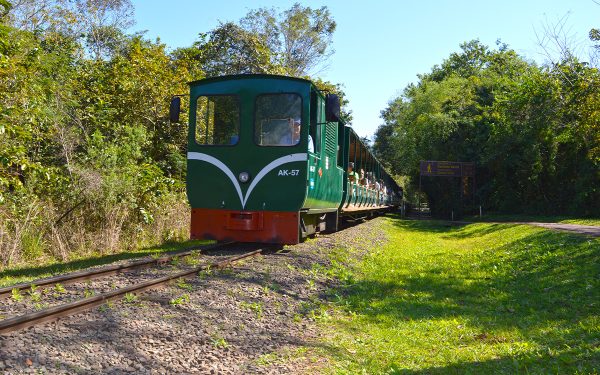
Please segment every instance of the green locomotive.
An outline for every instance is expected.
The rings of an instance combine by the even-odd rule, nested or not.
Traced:
[[[190,83],[187,185],[187,194],[191,208],[191,237],[248,242],[295,244],[305,237],[319,231],[336,231],[341,218],[345,216],[355,218],[398,206],[402,198],[402,191],[383,169],[354,131],[339,119],[339,101],[335,95],[324,95],[309,80],[271,75],[234,75],[201,80]],[[178,98],[174,98],[171,107],[172,121],[177,118],[180,110]]]

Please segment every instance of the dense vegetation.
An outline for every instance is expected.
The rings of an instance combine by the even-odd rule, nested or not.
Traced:
[[[108,252],[187,236],[189,211],[185,198],[186,126],[167,122],[171,95],[187,92],[187,82],[209,76],[236,73],[271,73],[306,76],[331,54],[331,38],[336,26],[327,9],[312,9],[296,5],[281,13],[271,8],[252,11],[238,23],[227,22],[200,36],[192,46],[171,51],[159,41],[149,41],[141,34],[128,34],[126,30],[133,24],[133,8],[129,0],[0,0],[0,268],[23,261],[65,260],[89,252]],[[340,91],[338,86],[317,80],[322,87]]]
[[[476,163],[476,187],[471,180],[462,186],[460,179],[423,177],[423,190],[434,213],[446,217],[451,210],[460,211],[462,198],[465,207],[482,204],[486,210],[556,214],[600,215],[600,77],[600,71],[567,53],[559,62],[543,67],[527,61],[503,44],[494,51],[475,40],[461,45],[461,51],[450,55],[441,65],[433,67],[430,73],[420,75],[418,83],[407,86],[402,96],[392,101],[382,113],[384,124],[377,131],[374,147],[376,152],[397,174],[409,176],[408,188],[414,192],[419,186],[419,160],[471,161]],[[475,186],[475,199],[470,198]]]
[[[332,292],[332,302],[318,307],[313,315],[324,323],[325,334],[321,351],[329,358],[332,371],[339,374],[496,374],[503,373],[550,374],[577,374],[596,373],[600,365],[600,318],[598,314],[600,295],[598,269],[600,240],[523,225],[503,224],[476,224],[460,227],[452,227],[431,221],[408,221],[390,217],[385,222],[388,244],[374,247],[366,257],[350,246],[334,251],[334,272],[345,282]]]

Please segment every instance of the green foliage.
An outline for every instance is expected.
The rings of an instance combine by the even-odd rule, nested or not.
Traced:
[[[248,302],[242,301],[240,304],[241,307],[252,311],[256,314],[257,319],[261,319],[263,316],[263,304],[260,302]]]
[[[38,287],[36,285],[32,284],[29,291],[27,292],[32,302],[40,302],[41,300],[41,292],[37,291]]]
[[[21,294],[19,289],[15,288],[13,288],[11,292],[11,297],[14,301],[19,302],[23,300],[23,295]]]
[[[126,293],[123,298],[124,303],[129,304],[133,304],[137,303],[139,299],[138,296],[132,293]]]
[[[423,178],[423,189],[435,214],[448,218],[450,211],[460,212],[462,200],[478,205],[480,201],[486,209],[512,212],[563,213],[590,215],[600,213],[600,176],[597,172],[600,167],[600,119],[595,109],[600,105],[600,74],[597,70],[575,60],[564,61],[556,66],[540,68],[527,62],[503,45],[492,51],[475,40],[461,45],[461,51],[453,54],[439,66],[435,66],[431,73],[419,76],[419,84],[406,87],[403,96],[392,101],[382,114],[385,124],[377,130],[374,148],[378,156],[397,174],[409,176],[412,190],[419,184],[419,160],[471,161],[476,163],[477,189],[474,202],[464,197],[459,179]]]
[[[6,0],[0,0],[0,6],[2,9],[0,12],[0,19],[3,19],[8,13],[12,7],[12,5]]]
[[[176,282],[176,286],[181,289],[183,289],[187,291],[191,291],[193,290],[193,286],[191,284],[187,283],[185,279],[183,278],[179,278]]]
[[[58,283],[56,284],[55,285],[54,290],[57,294],[61,294],[66,293],[66,290],[62,284]]]
[[[169,303],[170,304],[174,306],[185,304],[190,302],[190,298],[189,294],[185,293],[178,297],[170,300]]]
[[[218,335],[215,335],[211,340],[212,345],[217,348],[228,348],[230,345],[225,338],[222,337]]]
[[[186,128],[168,124],[168,104],[171,95],[185,90],[189,72],[182,64],[175,64],[161,43],[152,43],[136,36],[120,38],[119,47],[109,54],[101,53],[108,60],[84,58],[85,47],[77,37],[63,32],[59,33],[45,23],[45,30],[34,33],[8,26],[2,26],[0,49],[0,213],[0,258],[4,265],[21,260],[35,260],[48,256],[64,259],[70,252],[89,245],[95,233],[104,240],[93,245],[113,252],[120,243],[120,232],[139,234],[145,226],[154,225],[166,202],[173,202],[178,197],[182,200],[185,171]],[[22,2],[17,14],[27,14],[29,3]],[[88,6],[105,6],[99,2],[90,2]]]

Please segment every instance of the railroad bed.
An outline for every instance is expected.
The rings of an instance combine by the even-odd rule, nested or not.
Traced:
[[[93,268],[49,278],[16,285],[0,289],[0,297],[6,298],[0,310],[0,334],[4,334],[78,313],[100,305],[124,298],[129,302],[137,299],[136,295],[150,289],[160,287],[167,283],[175,283],[184,290],[190,288],[186,280],[202,272],[208,273],[216,269],[234,266],[236,262],[262,253],[270,248],[251,245],[230,243],[205,246],[165,255],[155,259],[145,259],[127,263]]]
[[[290,248],[289,253],[278,253],[245,260],[243,265],[223,270],[212,270],[181,283],[173,282],[161,288],[149,290],[138,296],[107,304],[67,318],[0,336],[0,372],[24,373],[37,371],[51,373],[187,373],[285,373],[306,372],[307,366],[317,366],[303,354],[316,345],[317,333],[313,320],[320,312],[318,298],[333,281],[317,270],[329,266],[328,255],[332,248],[350,244],[354,247],[365,246],[365,252],[373,242],[382,240],[376,219],[362,225]],[[76,298],[90,286],[85,282],[69,285],[65,289],[77,288]],[[166,264],[159,270],[169,272],[179,271],[171,264]],[[111,288],[111,282],[103,279],[98,291]],[[150,268],[139,272],[140,278],[154,271]],[[109,276],[110,280],[120,280],[123,274]],[[49,287],[47,294],[62,294]]]

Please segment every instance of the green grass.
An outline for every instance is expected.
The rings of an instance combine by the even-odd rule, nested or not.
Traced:
[[[421,373],[444,374],[480,374],[515,373],[532,374],[597,373],[600,368],[600,240],[522,225],[500,224],[474,224],[462,227],[449,227],[439,223],[422,221],[403,221],[396,218],[387,218],[384,224],[390,240],[384,248],[376,249],[367,257],[349,268],[337,261],[336,271],[346,282],[343,287],[333,291],[335,302],[330,303],[331,317],[321,325],[326,332],[322,352],[330,360],[332,373],[402,374]],[[338,261],[341,256],[352,261],[352,255],[340,248],[333,256]]]
[[[565,216],[554,216],[532,215],[520,215],[489,214],[482,217],[472,216],[464,218],[465,221],[482,222],[524,222],[528,221],[535,222],[545,222],[575,224],[594,226],[600,226],[600,218],[581,218]]]
[[[4,269],[0,273],[0,287],[47,277],[79,270],[95,266],[108,264],[113,262],[150,256],[158,257],[165,253],[181,250],[190,247],[198,246],[210,243],[212,241],[195,241],[169,242],[159,246],[151,247],[128,251],[107,255],[100,255],[96,254],[71,260],[66,262],[59,262],[47,263],[39,265],[21,265],[17,267]]]

